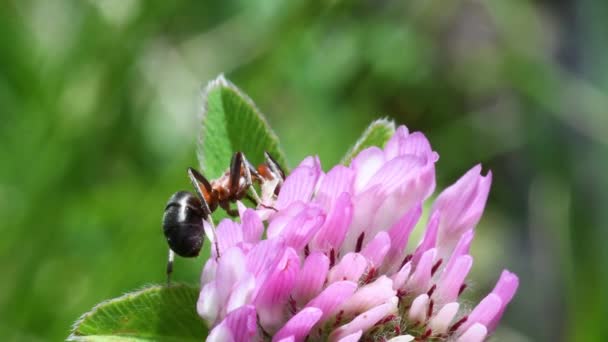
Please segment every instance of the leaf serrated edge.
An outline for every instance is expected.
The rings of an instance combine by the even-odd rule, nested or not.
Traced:
[[[208,110],[208,96],[215,88],[226,88],[236,93],[240,97],[249,105],[265,127],[270,136],[277,144],[277,149],[281,155],[282,160],[284,165],[280,165],[288,172],[290,167],[287,164],[287,159],[283,150],[279,142],[279,138],[271,128],[266,118],[261,111],[250,97],[231,82],[221,73],[220,75],[206,85],[201,94],[202,102],[201,110],[199,112],[199,122],[201,123],[201,127],[205,126],[206,114]],[[204,168],[203,145],[204,139],[203,134],[199,134],[197,141],[197,157],[201,168]]]
[[[81,315],[72,325],[70,334],[65,341],[86,341],[90,335],[77,335],[76,333],[80,325],[88,318],[96,314],[101,309],[114,303],[118,302],[150,292],[154,290],[161,290],[168,287],[166,285],[154,284],[145,284],[141,288],[127,292],[117,297],[105,300],[97,304],[89,311]],[[195,286],[183,283],[175,283],[170,286],[171,289],[179,287],[194,289],[198,288]]]
[[[348,165],[352,160],[356,151],[358,151],[365,140],[371,133],[371,132],[375,127],[382,126],[387,127],[392,133],[393,135],[396,130],[395,122],[391,119],[386,117],[384,118],[376,119],[369,125],[357,141],[348,151],[342,159],[341,164]]]

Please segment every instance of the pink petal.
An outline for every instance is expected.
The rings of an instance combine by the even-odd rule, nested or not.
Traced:
[[[300,305],[305,303],[319,293],[325,282],[329,268],[329,258],[320,252],[312,252],[306,259],[298,275],[292,295],[294,300]]]
[[[349,298],[350,298],[357,288],[357,284],[350,281],[339,281],[331,284],[316,297],[305,306],[308,307],[314,307],[320,309],[323,313],[320,322],[324,321],[336,314],[338,307],[344,303]]]
[[[416,198],[420,198],[426,200],[434,191],[436,185],[435,178],[435,167],[434,163],[438,160],[438,156],[434,151],[429,157],[428,155],[425,161],[425,165],[419,170],[414,187],[413,193],[414,192]]]
[[[340,310],[347,314],[362,312],[379,305],[385,303],[395,297],[396,292],[393,288],[392,280],[389,278],[383,275],[373,282],[358,289],[339,309]]]
[[[518,276],[504,269],[492,293],[497,294],[501,299],[504,305],[510,302],[514,295],[517,289],[519,284]]]
[[[342,165],[338,165],[328,172],[320,183],[318,191],[315,197],[316,201],[326,210],[329,210],[333,205],[339,195],[345,192],[348,193],[353,193],[353,185],[355,176],[355,172],[351,169]]]
[[[427,314],[429,302],[429,297],[426,293],[418,296],[414,299],[409,310],[408,319],[412,322],[424,322],[427,318]]]
[[[474,230],[470,229],[465,232],[461,237],[453,251],[446,266],[445,267],[443,273],[449,273],[453,265],[460,256],[468,254],[470,249],[471,243],[474,237]]]
[[[359,193],[364,188],[375,173],[381,168],[385,161],[384,153],[379,147],[370,147],[363,150],[352,160],[351,165],[352,168],[356,173],[354,185],[354,189],[355,193]]]
[[[212,258],[209,258],[205,264],[205,265],[201,274],[200,285],[201,283],[201,288],[207,284],[208,283],[214,280],[216,276],[217,264],[216,260]]]
[[[500,312],[503,305],[502,301],[498,295],[493,293],[490,293],[477,305],[469,315],[467,321],[457,330],[460,332],[464,332],[475,323],[480,323],[486,326],[495,319]]]
[[[413,336],[409,335],[399,335],[388,340],[387,342],[407,342],[414,341],[415,338]]]
[[[295,340],[296,339],[292,336],[287,336],[289,337],[281,338],[283,339],[276,341],[279,342],[294,342]]]
[[[412,132],[403,142],[400,146],[400,155],[405,155],[410,154],[418,156],[427,156],[433,152],[429,142],[423,133],[419,132]]]
[[[238,224],[233,221],[229,219],[223,219],[220,223],[216,230],[218,247],[221,255],[229,248],[235,246],[239,243],[243,241],[243,237],[241,228]]]
[[[353,205],[351,201],[351,197],[349,193],[343,192],[336,200],[323,225],[319,230],[311,242],[311,249],[321,251],[328,253],[333,249],[338,252],[346,236],[353,217]]]
[[[400,290],[405,284],[410,274],[411,268],[411,262],[407,262],[398,272],[394,274],[391,278],[393,281],[393,289],[396,290]]]
[[[313,166],[307,166],[301,165],[294,170],[287,178],[281,188],[275,207],[280,210],[289,206],[292,202],[299,201],[308,202],[311,198],[318,180],[320,174],[320,170]]]
[[[287,207],[274,214],[271,219],[266,232],[268,238],[273,238],[280,235],[289,223],[298,215],[309,207],[307,203],[300,201],[293,202]]]
[[[406,126],[401,125],[397,129],[389,141],[385,144],[384,151],[386,160],[390,160],[400,155],[400,147],[405,141],[409,135],[409,132]]]
[[[250,305],[247,306],[244,306],[233,311],[228,314],[222,323],[229,330],[234,341],[251,341],[257,333],[256,313],[254,307]]]
[[[362,335],[362,331],[360,330],[356,332],[342,338],[337,341],[339,342],[358,342]]]
[[[388,232],[381,232],[376,235],[376,237],[365,246],[361,252],[361,254],[367,258],[372,267],[378,268],[381,266],[385,256],[389,250],[391,245],[391,241]]]
[[[264,226],[259,216],[254,210],[250,209],[246,209],[241,216],[242,225],[243,239],[246,242],[254,243],[258,242],[261,238],[264,230]]]
[[[397,270],[405,255],[405,250],[411,233],[422,213],[422,207],[420,203],[411,209],[396,223],[388,230],[391,241],[391,246],[386,257],[385,268],[382,269],[388,272],[393,272]]]
[[[245,256],[239,247],[232,247],[223,252],[222,257],[219,259],[216,274],[215,284],[216,283],[219,300],[222,305],[226,302],[236,282],[243,278],[246,273],[245,262]]]
[[[256,286],[255,278],[251,274],[247,274],[235,284],[230,295],[226,305],[226,312],[228,313],[245,305],[250,303]]]
[[[452,221],[457,220],[462,212],[466,211],[477,195],[477,189],[481,174],[482,168],[480,164],[476,165],[468,171],[452,185],[444,189],[437,198],[432,209],[444,211],[443,218],[446,222],[452,223]]]
[[[215,283],[211,282],[204,286],[201,291],[197,303],[197,312],[209,325],[213,325],[217,319],[220,311],[220,307],[221,303],[219,298],[217,289]]]
[[[296,277],[299,270],[299,258],[295,251],[291,248],[287,248],[278,264],[259,289],[257,297],[254,303],[258,312],[261,324],[267,332],[274,333],[284,322],[284,311],[288,301],[289,296],[295,284]]]
[[[381,194],[381,204],[374,213],[371,232],[373,234],[380,230],[386,230],[398,221],[402,216],[406,212],[425,199],[425,196],[431,192],[434,187],[434,169],[429,167],[426,159],[414,156],[403,156],[392,160],[384,165],[369,183],[379,187],[377,191]]]
[[[469,255],[464,255],[459,257],[451,267],[443,272],[437,285],[436,294],[441,303],[451,302],[457,299],[459,295],[460,289],[473,264],[473,258]]]
[[[384,317],[397,311],[397,298],[393,296],[393,300],[384,304],[377,306],[357,316],[350,322],[338,328],[331,333],[329,337],[329,341],[336,341],[342,338],[357,332],[357,331],[361,331],[365,332],[371,328]]]
[[[517,276],[507,270],[503,270],[503,271],[495,287],[492,292],[500,297],[502,302],[502,305],[496,317],[487,324],[488,331],[494,331],[504,312],[508,303],[511,301],[517,290],[519,284],[519,280]]]
[[[447,304],[443,306],[433,318],[429,321],[429,326],[435,334],[442,334],[447,332],[450,325],[457,313],[460,306],[458,302],[453,302]]]
[[[438,238],[439,244],[442,248],[441,255],[442,257],[450,253],[454,245],[465,231],[475,227],[479,220],[484,210],[491,183],[491,171],[484,177],[480,175],[481,170],[481,166],[477,165],[470,170],[455,183],[451,186],[445,189],[438,197],[433,206],[432,211],[439,210],[441,213],[441,219]]]
[[[423,239],[418,246],[415,251],[412,258],[412,264],[417,265],[423,253],[432,248],[436,247],[437,234],[439,223],[439,218],[438,212],[434,212],[431,216],[427,225]]]
[[[233,336],[231,332],[225,324],[221,323],[213,328],[207,337],[206,341],[213,342],[231,342],[235,341]]]
[[[271,268],[271,265],[278,263],[284,252],[285,244],[281,238],[275,238],[277,239],[262,240],[254,246],[252,250],[247,254],[246,267],[247,271],[257,277],[261,275],[265,271]]]
[[[357,195],[353,199],[353,215],[350,227],[341,248],[341,254],[355,251],[359,239],[361,234],[365,234],[369,230],[375,215],[380,205],[381,205],[385,197],[378,190],[380,186],[375,186]]]
[[[320,172],[321,170],[321,165],[320,160],[318,156],[308,156],[297,166],[299,167],[304,166],[313,168],[316,172]]]
[[[315,206],[307,206],[295,217],[288,223],[280,234],[284,239],[287,246],[290,246],[299,251],[304,249],[305,245],[309,243],[312,238],[322,226],[325,220],[325,213],[319,208]]]
[[[385,231],[391,228],[401,218],[419,202],[420,199],[407,195],[407,191],[403,192],[394,192],[380,201],[380,206],[378,206],[373,215],[373,220],[367,229],[366,236],[370,239],[377,233],[380,231]]]
[[[484,341],[487,335],[487,328],[483,324],[477,323],[472,326],[462,335],[458,338],[457,342],[480,342]]]
[[[479,221],[484,211],[486,202],[488,197],[491,186],[492,180],[492,172],[488,171],[487,175],[484,177],[480,177],[478,184],[477,192],[475,197],[473,201],[470,205],[466,213],[463,213],[460,219],[460,225],[466,227],[475,227]],[[462,229],[457,230],[461,233],[465,230],[461,228]]]
[[[419,263],[416,267],[414,272],[411,277],[408,281],[406,285],[406,290],[416,293],[426,292],[430,286],[430,282],[432,274],[432,268],[434,264],[437,252],[434,248],[425,252],[422,256]]]
[[[301,310],[286,323],[275,335],[271,341],[278,341],[286,337],[293,336],[293,341],[304,341],[310,330],[319,320],[322,315],[322,311],[317,308],[309,307]]]
[[[425,159],[415,156],[400,156],[398,157],[386,162],[373,176],[367,183],[366,188],[369,188],[375,185],[380,185],[380,191],[386,194],[390,193],[403,186],[413,179],[416,174],[425,164]]]
[[[348,253],[342,257],[339,263],[330,270],[327,278],[329,283],[330,283],[342,280],[347,280],[351,281],[358,282],[361,277],[367,268],[368,264],[367,259],[359,253]]]

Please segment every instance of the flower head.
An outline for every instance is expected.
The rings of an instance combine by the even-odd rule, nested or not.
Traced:
[[[466,310],[457,300],[466,286],[465,279],[474,262],[469,250],[475,227],[483,212],[491,182],[491,172],[484,177],[478,164],[454,184],[443,191],[434,202],[423,238],[413,251],[405,250],[410,234],[421,216],[423,202],[433,193],[435,186],[435,162],[439,159],[424,135],[401,126],[383,149],[372,147],[361,151],[348,166],[339,165],[324,174],[317,157],[306,158],[286,179],[277,198],[272,190],[263,189],[265,205],[256,210],[239,205],[240,223],[227,219],[222,221],[214,232],[208,226],[206,230],[215,247],[201,275],[202,288],[197,306],[198,313],[212,328],[208,339],[214,341],[239,341],[260,340],[283,341],[323,340],[336,341],[381,340],[395,341],[426,340],[482,341],[492,333],[518,286],[518,277],[504,270],[493,291],[471,310]]]

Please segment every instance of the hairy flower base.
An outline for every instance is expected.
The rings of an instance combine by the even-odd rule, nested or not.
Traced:
[[[402,125],[383,149],[373,147],[361,151],[349,167],[338,165],[326,173],[322,172],[318,158],[306,158],[284,182],[278,197],[274,196],[274,183],[261,190],[264,203],[257,210],[249,209],[239,203],[240,221],[223,220],[216,229],[206,222],[206,232],[214,247],[201,276],[201,291],[196,311],[212,327],[208,341],[301,341],[305,340],[354,341],[371,341],[450,340],[467,342],[482,341],[494,330],[518,286],[517,276],[504,270],[494,289],[471,311],[464,309],[457,299],[466,287],[466,277],[474,262],[469,250],[475,227],[483,212],[491,183],[491,174],[481,176],[481,166],[475,166],[459,180],[440,194],[433,205],[423,238],[413,251],[406,251],[410,234],[421,216],[423,203],[433,192],[435,185],[435,162],[439,159],[424,136],[417,132],[411,134]]]

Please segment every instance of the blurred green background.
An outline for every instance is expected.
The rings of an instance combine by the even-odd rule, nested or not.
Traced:
[[[475,260],[471,299],[479,298],[492,287],[503,266],[520,274],[521,286],[497,333],[496,341],[596,341],[608,339],[608,247],[608,41],[608,1],[545,0],[449,1],[435,0],[385,1],[229,1],[57,0],[7,1],[0,12],[0,229],[0,338],[5,341],[64,340],[72,322],[98,302],[150,283],[163,282],[166,253],[160,222],[165,201],[176,190],[190,188],[184,169],[197,163],[195,155],[201,90],[205,83],[222,72],[256,101],[281,139],[292,166],[308,154],[319,154],[326,169],[337,161],[372,119],[385,116],[426,133],[441,157],[436,169],[440,190],[479,161],[494,172],[493,189],[473,247]],[[177,260],[175,279],[196,283],[203,260]]]

